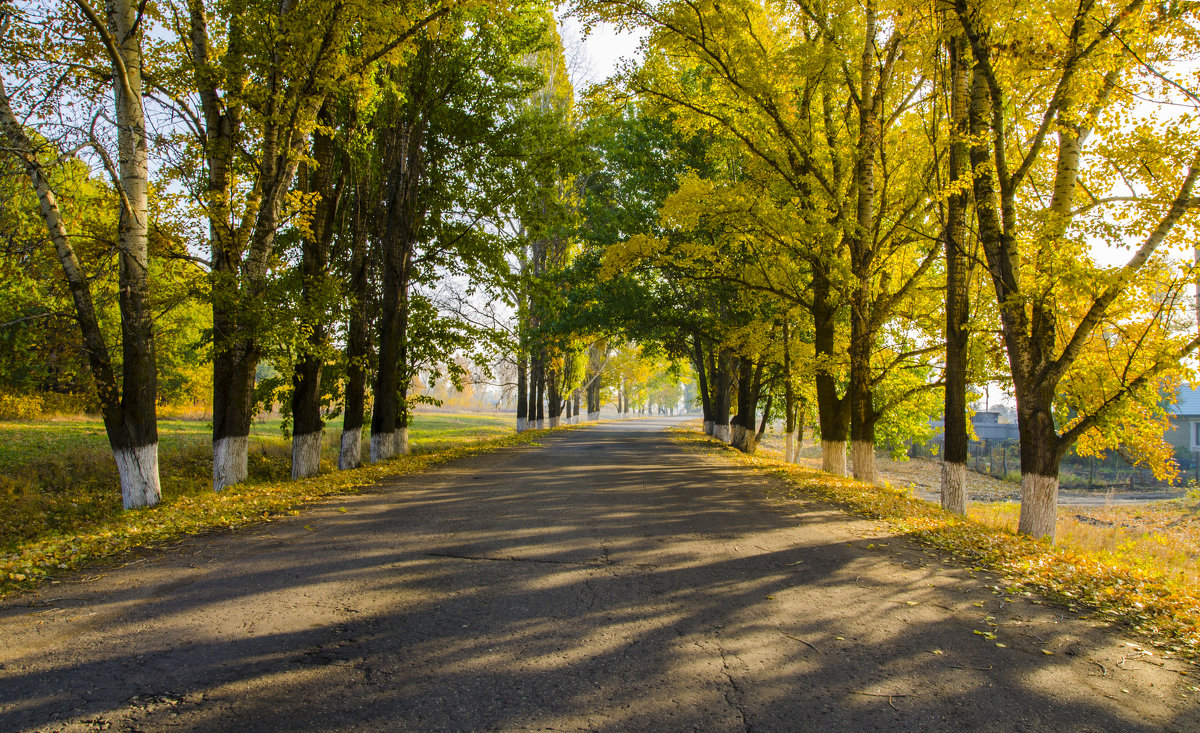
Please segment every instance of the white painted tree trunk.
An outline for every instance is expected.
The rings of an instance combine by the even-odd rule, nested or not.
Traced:
[[[248,436],[232,436],[216,440],[213,444],[213,461],[214,491],[220,491],[229,486],[245,480],[248,474]]]
[[[755,452],[756,444],[756,432],[752,429],[748,430],[743,425],[733,425],[732,430],[731,445],[744,453],[751,454]]]
[[[398,427],[393,435],[394,443],[394,451],[393,455],[409,455],[410,451],[409,434],[409,427]]]
[[[796,433],[794,431],[786,433],[785,438],[785,463],[794,463],[797,451],[795,444]]]
[[[372,433],[370,444],[370,457],[372,462],[378,462],[389,459],[394,455],[395,443],[394,433],[390,432],[386,433]]]
[[[868,483],[878,483],[878,476],[876,465],[874,444],[868,441],[851,441],[851,458],[854,479]]]
[[[1058,477],[1048,477],[1030,473],[1023,473],[1021,482],[1022,496],[1018,531],[1039,538],[1048,538],[1053,542],[1056,533],[1057,503],[1059,481]]]
[[[560,426],[560,418],[552,415],[549,419],[549,428],[556,428]]]
[[[545,419],[543,418],[536,421],[537,430],[541,430],[545,429]]]
[[[319,473],[323,431],[319,431],[300,435],[293,435],[292,444],[292,478],[296,479],[314,476]]]
[[[361,427],[342,431],[338,465],[339,470],[348,470],[359,467],[361,463]]]
[[[587,416],[588,421],[595,421],[599,420],[599,411],[589,412],[588,411]]]
[[[822,440],[822,470],[829,473],[839,476],[845,476],[847,472],[846,444],[842,441],[826,441]]]
[[[716,438],[728,444],[732,442],[732,433],[730,425],[726,424],[715,424],[712,435]]]
[[[962,463],[952,463],[943,461],[941,468],[941,504],[944,509],[962,515],[966,515],[967,503],[967,495],[965,483],[966,465]]]
[[[708,420],[703,422],[703,428],[706,435],[712,436],[714,433],[714,428],[715,424],[714,421]]]
[[[122,493],[123,503],[125,510],[155,506],[161,500],[161,492],[158,463],[157,443],[136,448],[124,448],[114,451]]]
[[[516,432],[520,433],[528,429],[529,429],[528,422],[527,418],[518,417],[516,423]]]

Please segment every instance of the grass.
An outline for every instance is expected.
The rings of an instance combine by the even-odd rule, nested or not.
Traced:
[[[1094,555],[1103,561],[1141,568],[1158,577],[1177,576],[1185,585],[1200,587],[1200,517],[1188,501],[1163,501],[1148,504],[1095,507],[1059,507],[1056,529],[1056,545],[1075,551]],[[968,511],[970,517],[989,527],[1009,533],[1015,532],[1019,517],[1020,504],[1015,502],[972,504]]]
[[[123,512],[116,472],[101,422],[89,419],[0,423],[0,597],[32,586],[51,575],[100,559],[107,559],[139,547],[218,528],[238,526],[292,511],[295,506],[327,496],[353,491],[389,475],[417,471],[459,456],[504,446],[529,443],[545,431],[530,431],[516,436],[508,416],[418,414],[410,431],[411,455],[348,472],[335,471],[341,423],[327,426],[320,476],[300,481],[290,481],[290,447],[274,423],[257,423],[252,431],[248,482],[216,494],[211,491],[211,435],[207,423],[177,420],[160,422],[160,470],[164,501],[152,509]]]
[[[1005,578],[1007,593],[1035,593],[1073,609],[1090,608],[1098,617],[1125,625],[1167,650],[1192,658],[1200,657],[1200,587],[1196,582],[1195,545],[1180,544],[1172,550],[1152,549],[1168,547],[1176,534],[1189,536],[1192,543],[1200,531],[1194,512],[1186,515],[1178,506],[1165,503],[1159,507],[1138,507],[1147,519],[1146,530],[1132,530],[1114,523],[1125,535],[1069,529],[1055,546],[1014,532],[1016,504],[976,507],[971,517],[961,517],[944,511],[941,507],[910,495],[907,491],[871,485],[825,473],[801,464],[787,464],[773,454],[743,455],[696,431],[679,427],[675,437],[693,450],[718,453],[753,469],[772,473],[783,479],[775,498],[797,500],[816,498],[835,504],[853,514],[879,520],[895,531],[941,551],[969,568],[993,570]],[[1089,526],[1071,518],[1075,525]],[[1187,565],[1178,564],[1187,555]]]

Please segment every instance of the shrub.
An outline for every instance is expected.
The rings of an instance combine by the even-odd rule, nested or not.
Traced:
[[[36,393],[24,394],[18,394],[0,390],[0,419],[33,419],[42,415],[44,402],[42,396]]]

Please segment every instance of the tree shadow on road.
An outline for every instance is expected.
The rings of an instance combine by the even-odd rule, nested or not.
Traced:
[[[1132,659],[1119,670],[1097,656],[1092,676],[1080,673],[1080,658],[1113,644],[1110,632],[1020,599],[1005,601],[986,578],[964,569],[950,569],[898,538],[822,505],[771,511],[747,496],[763,478],[682,457],[664,439],[629,442],[610,432],[582,431],[556,439],[550,449],[469,459],[432,474],[404,479],[382,494],[343,500],[345,514],[331,506],[298,519],[218,539],[192,539],[154,562],[145,585],[130,580],[37,610],[10,606],[0,616],[5,626],[46,622],[47,638],[5,650],[0,677],[0,730],[53,726],[54,719],[94,720],[147,729],[219,730],[342,729],[443,730],[515,729],[708,730],[1093,730],[1197,730],[1200,720],[1194,706],[1164,717],[1153,696],[1176,691],[1140,684]],[[1099,704],[1120,693],[1129,699]]]

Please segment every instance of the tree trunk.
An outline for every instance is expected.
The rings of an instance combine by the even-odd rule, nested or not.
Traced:
[[[317,168],[312,172],[306,164],[299,188],[318,197],[310,224],[311,235],[302,239],[300,320],[309,330],[309,337],[293,376],[292,411],[293,427],[292,450],[292,479],[314,476],[319,472],[324,423],[321,413],[321,382],[328,337],[324,321],[325,305],[322,300],[328,275],[329,257],[335,219],[339,206],[341,184],[335,187],[334,162],[334,142],[328,133],[319,131],[314,137],[313,155]],[[335,123],[327,106],[323,106],[320,115],[323,125],[330,127]]]
[[[527,429],[528,415],[528,403],[526,366],[527,362],[524,351],[518,348],[517,361],[517,380],[516,395],[517,399],[516,414],[516,432],[522,432]]]
[[[221,345],[214,347],[213,467],[213,490],[217,491],[245,480],[248,474],[248,440],[253,414],[253,390],[259,353],[256,339],[237,335],[244,329],[239,326],[237,308],[227,305],[226,296],[237,297],[227,291],[218,294],[218,289],[214,284],[214,341]]]
[[[128,509],[156,505],[161,497],[157,451],[158,440],[156,415],[157,371],[149,286],[149,258],[148,149],[142,93],[141,29],[137,27],[142,7],[132,0],[109,0],[108,26],[118,44],[117,51],[124,68],[123,74],[114,66],[114,91],[118,148],[119,185],[123,204],[120,209],[118,236],[122,361],[121,415],[122,428],[116,440],[110,432],[110,444],[117,462],[124,506]]]
[[[871,282],[876,254],[873,240],[875,224],[876,155],[879,145],[879,121],[876,107],[875,4],[868,0],[866,7],[864,43],[861,59],[861,88],[858,99],[859,123],[855,177],[857,204],[853,234],[848,239],[852,272],[857,282],[850,295],[851,334],[849,347],[850,367],[848,394],[850,405],[851,454],[854,479],[874,484],[878,480],[874,452],[874,429],[876,416],[873,400],[871,357],[875,339],[872,315],[874,297]]]
[[[536,384],[536,399],[534,405],[534,409],[536,413],[536,424],[538,429],[545,429],[546,425],[545,420],[546,370],[546,361],[543,353],[539,353]]]
[[[527,400],[527,429],[537,429],[537,412],[538,396],[537,387],[539,379],[539,374],[540,364],[535,352],[531,348],[529,359],[529,378]]]
[[[693,334],[693,352],[692,359],[697,377],[701,399],[702,417],[702,423],[705,434],[712,435],[714,426],[711,396],[709,390],[705,355],[699,334]]]
[[[966,409],[969,296],[969,261],[966,249],[966,214],[969,194],[966,189],[958,189],[948,198],[947,219],[944,234],[947,285],[945,316],[946,358],[944,400],[944,451],[941,478],[941,504],[946,510],[965,515],[967,506],[965,479],[969,440],[967,428]],[[969,172],[969,123],[971,62],[960,27],[949,39],[949,58],[951,69],[951,119],[949,161],[949,179],[953,184]]]
[[[761,361],[756,364],[754,360],[744,356],[738,359],[738,411],[732,423],[732,435],[731,445],[744,453],[753,454],[756,449],[755,421],[762,366]]]
[[[410,454],[409,431],[412,412],[408,399],[408,394],[412,380],[413,370],[410,361],[410,351],[408,339],[409,327],[410,271],[406,268],[400,294],[398,371],[396,399],[396,427],[393,437],[393,455],[406,455]]]
[[[761,443],[767,427],[770,413],[772,407],[774,395],[773,394],[769,394],[766,401],[761,421],[755,438],[757,443]]]
[[[368,206],[365,188],[356,180],[355,200],[350,267],[351,298],[346,349],[347,374],[344,413],[338,465],[340,471],[360,467],[362,458],[362,431],[365,415],[365,393],[368,370],[369,334],[367,307],[369,297],[367,217]]]
[[[849,423],[849,399],[837,396],[839,376],[831,366],[838,359],[835,348],[837,307],[834,303],[831,285],[826,274],[818,268],[813,274],[814,347],[818,362],[815,378],[819,426],[822,440],[822,470],[840,476],[846,475],[846,446]]]
[[[1061,443],[1055,429],[1049,404],[1035,406],[1018,404],[1018,424],[1021,437],[1020,446],[1022,472],[1021,489],[1022,495],[1018,531],[1039,538],[1048,538],[1051,542],[1055,539],[1059,483],[1059,472],[1062,455]]]
[[[558,375],[556,369],[549,369],[547,376],[547,398],[549,415],[548,416],[548,426],[551,428],[556,428],[560,426],[561,403],[558,386]]]
[[[805,434],[805,423],[807,400],[801,395],[797,401],[795,410],[796,418],[796,442],[793,454],[792,463],[799,463],[800,453],[803,446]]]
[[[727,351],[721,349],[716,356],[713,368],[715,375],[714,380],[716,392],[713,396],[713,419],[714,425],[713,436],[728,444],[733,438],[730,423],[730,412],[732,397],[731,391],[732,385],[732,360]]]
[[[373,401],[370,452],[372,463],[390,459],[394,453],[394,434],[396,429],[399,346],[399,276],[393,263],[389,261],[396,256],[388,257],[385,253],[385,270],[383,278],[383,291],[382,308],[379,319],[378,350],[378,363],[373,388]],[[391,248],[391,243],[385,242],[385,247]]]
[[[791,371],[790,342],[790,333],[788,321],[785,316],[782,327],[784,355],[783,362],[784,396],[785,430],[785,463],[793,463],[798,449],[795,443],[796,420],[795,409],[795,394]]]
[[[382,310],[380,317],[378,366],[375,381],[370,452],[373,461],[381,461],[407,451],[408,412],[406,399],[409,384],[407,332],[410,283],[414,250],[425,210],[420,199],[423,187],[425,119],[397,121],[386,133],[385,172],[386,187],[384,233],[382,239],[384,262]]]
[[[859,313],[860,309],[854,307],[851,318],[850,365],[850,378],[848,393],[850,403],[851,461],[854,479],[868,483],[876,483],[878,479],[874,449],[877,414],[874,408],[871,363],[871,354],[874,338],[864,317]],[[869,293],[861,293],[859,297],[869,297]]]

